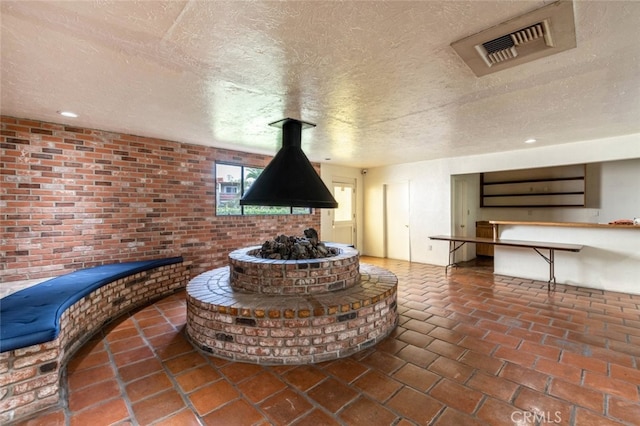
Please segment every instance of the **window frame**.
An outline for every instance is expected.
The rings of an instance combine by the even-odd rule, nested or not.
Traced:
[[[240,181],[239,190],[240,200],[245,193],[245,181],[246,169],[257,169],[263,171],[265,167],[251,165],[247,165],[238,163],[221,161],[215,161],[214,166],[215,196],[216,205],[215,212],[215,216],[266,216],[273,215],[277,216],[313,214],[313,209],[309,207],[274,206],[264,206],[265,207],[280,208],[288,208],[289,212],[277,213],[246,213],[244,208],[259,207],[263,206],[249,206],[239,205],[240,213],[219,214],[219,195],[222,194],[231,195],[225,191],[218,191],[218,166],[220,165],[240,168]]]

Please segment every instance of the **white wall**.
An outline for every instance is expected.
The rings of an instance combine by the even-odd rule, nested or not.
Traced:
[[[600,177],[600,191],[601,197],[599,201],[600,214],[598,222],[608,223],[613,220],[620,219],[632,219],[635,217],[640,217],[640,158],[628,160],[602,163],[602,167]]]
[[[442,159],[375,168],[370,168],[364,180],[364,245],[360,245],[362,254],[380,257],[384,256],[383,235],[383,184],[402,181],[410,181],[411,216],[410,220],[412,261],[441,265],[446,265],[448,257],[448,243],[428,240],[428,235],[445,234],[451,233],[451,176],[493,171],[583,163],[593,163],[620,160],[629,160],[622,171],[608,172],[610,165],[604,165],[601,170],[601,190],[608,193],[602,196],[599,209],[604,210],[596,222],[609,220],[608,215],[616,215],[610,206],[622,202],[631,210],[639,210],[628,215],[640,215],[640,205],[637,198],[637,184],[640,180],[640,170],[636,167],[640,158],[640,134],[544,147],[529,147],[525,149],[489,154]],[[631,181],[632,185],[620,186],[620,180]],[[582,209],[582,214],[593,214],[593,209]],[[488,219],[511,219],[506,217],[496,218],[492,217]],[[636,196],[628,196],[632,191]]]
[[[638,182],[640,177],[640,158],[602,162],[586,164],[586,208],[480,208],[478,216],[481,220],[507,220],[557,222],[572,222],[605,223],[618,219],[632,219],[640,216],[640,188],[633,182]]]

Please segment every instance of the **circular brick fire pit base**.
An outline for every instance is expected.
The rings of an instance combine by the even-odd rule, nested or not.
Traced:
[[[315,272],[299,275],[305,291],[273,293],[273,279],[268,280],[270,292],[253,292],[232,287],[229,267],[223,267],[203,273],[190,281],[187,287],[187,334],[193,343],[206,352],[230,360],[262,364],[309,364],[345,357],[372,346],[387,336],[397,326],[398,316],[396,307],[397,279],[393,273],[380,267],[364,264],[359,265],[359,275],[348,286],[338,285],[336,290],[309,292],[316,276],[325,276],[333,271],[345,269],[357,271],[358,254],[354,249],[345,249],[347,253],[333,258],[305,260],[268,260],[255,258],[255,266],[263,276],[265,270],[287,269],[291,278],[293,270]],[[245,275],[252,275],[244,263],[241,271]],[[230,255],[230,264],[234,264],[232,257],[245,256],[234,251],[234,256]],[[338,281],[344,281],[345,277],[339,275]],[[330,283],[322,283],[328,288],[332,288]],[[290,281],[284,288],[290,288]]]

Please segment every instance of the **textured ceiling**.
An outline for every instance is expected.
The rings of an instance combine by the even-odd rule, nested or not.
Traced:
[[[273,155],[280,146],[280,131],[267,123],[289,116],[318,124],[302,133],[303,148],[311,160],[363,167],[526,148],[523,140],[535,136],[541,146],[640,132],[640,1],[575,1],[577,48],[478,79],[449,46],[453,42],[550,3],[542,1],[316,1],[302,2],[228,1],[99,1],[1,1],[1,114]],[[80,115],[75,120],[59,116],[58,110],[72,110]]]

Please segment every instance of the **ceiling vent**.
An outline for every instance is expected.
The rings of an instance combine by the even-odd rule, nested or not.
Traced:
[[[478,77],[502,70],[576,47],[575,27],[572,1],[559,1],[536,10],[527,14],[503,23],[451,44],[453,48]]]

